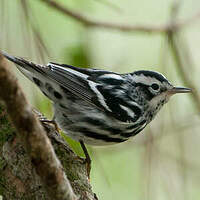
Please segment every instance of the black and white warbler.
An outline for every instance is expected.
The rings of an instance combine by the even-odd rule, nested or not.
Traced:
[[[54,110],[54,119],[61,129],[74,140],[93,145],[106,145],[124,142],[140,132],[150,123],[157,113],[173,94],[180,93],[187,93],[192,91],[189,88],[175,87],[162,75],[156,72],[143,70],[125,74],[120,74],[108,71],[95,69],[84,69],[63,64],[49,63],[46,65],[38,65],[18,57],[11,56],[3,52],[4,57],[17,64],[18,69],[27,77],[36,84],[45,95],[53,102]]]

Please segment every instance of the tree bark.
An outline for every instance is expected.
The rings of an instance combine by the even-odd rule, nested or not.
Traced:
[[[82,159],[77,159],[77,157],[63,139],[56,131],[54,127],[49,124],[43,124],[45,130],[44,132],[36,117],[37,114],[33,115],[30,109],[16,80],[12,73],[7,68],[7,64],[0,54],[0,97],[2,100],[0,103],[0,195],[9,200],[28,199],[65,199],[69,200],[73,199],[88,200],[92,200],[97,199],[96,195],[92,192],[86,171],[86,167]]]

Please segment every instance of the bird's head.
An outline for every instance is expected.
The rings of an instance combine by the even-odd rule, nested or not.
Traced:
[[[162,74],[152,71],[140,70],[142,71],[138,71],[131,73],[132,84],[134,84],[135,92],[140,98],[136,101],[139,101],[136,103],[142,104],[145,108],[144,113],[146,116],[149,115],[148,117],[150,121],[151,121],[156,114],[165,103],[168,102],[169,98],[173,95],[179,93],[187,93],[191,92],[191,89],[183,87],[176,87],[171,84]]]

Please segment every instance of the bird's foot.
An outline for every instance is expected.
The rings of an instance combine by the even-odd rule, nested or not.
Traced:
[[[90,176],[91,166],[91,160],[89,160],[86,158],[81,157],[77,155],[75,158],[75,160],[77,160],[81,162],[81,163],[86,165],[86,173],[88,177],[89,181],[90,180]]]
[[[59,133],[61,130],[58,126],[56,122],[55,121],[55,120],[41,119],[39,120],[43,123],[46,123],[53,124],[55,128],[55,130]]]
[[[81,142],[80,140],[80,144],[85,155],[85,159],[81,158],[86,166],[86,170],[89,181],[90,180],[90,176],[91,166],[91,160],[89,154],[85,145],[82,140]]]

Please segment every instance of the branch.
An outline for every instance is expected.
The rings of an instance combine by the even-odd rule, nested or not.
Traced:
[[[197,88],[196,87],[192,80],[189,78],[188,69],[189,68],[185,69],[185,65],[184,62],[185,60],[190,68],[192,68],[193,63],[189,53],[188,51],[188,47],[185,46],[187,45],[183,45],[185,42],[185,40],[181,40],[182,46],[179,45],[180,40],[181,38],[179,32],[175,30],[170,30],[166,32],[166,34],[167,38],[172,51],[172,54],[174,58],[176,65],[176,66],[183,81],[187,86],[193,89]],[[176,19],[179,10],[181,5],[181,0],[177,0],[172,4],[171,17],[171,23],[173,24]],[[192,92],[191,95],[194,102],[194,103],[199,111],[200,111],[200,97],[198,93],[196,92]],[[188,22],[191,20],[191,21],[200,16],[200,13],[190,18],[192,19],[190,19]],[[184,53],[186,55],[183,55],[183,51]],[[184,22],[187,23],[187,22],[188,21]],[[178,40],[179,38],[179,42]]]
[[[138,25],[122,24],[112,23],[110,22],[96,21],[90,18],[89,17],[74,11],[66,7],[65,7],[56,1],[50,0],[39,0],[45,3],[51,7],[64,14],[73,18],[81,23],[86,26],[91,27],[96,27],[110,29],[127,32],[135,31],[136,32],[140,32],[159,33],[166,32],[172,30],[176,30],[182,28],[200,18],[200,12],[185,20],[180,21],[176,23],[171,24],[171,23],[164,25],[153,25],[155,24],[147,25]]]
[[[184,50],[186,50],[182,45],[181,49],[178,44],[177,37],[178,39],[177,34],[179,33],[168,33],[169,44],[170,44],[174,58],[174,59],[176,63],[177,68],[182,79],[185,84],[186,85],[191,88],[194,89],[196,88],[195,84],[189,79],[188,68],[185,71],[185,66],[182,59],[182,55],[181,51]],[[191,94],[194,102],[198,110],[200,111],[200,97],[198,93],[199,92],[192,92]],[[187,62],[190,63],[190,68],[192,68],[191,64],[192,64],[191,58],[190,58],[189,54],[187,54],[187,58],[185,55],[185,59],[187,59]]]
[[[24,142],[25,148],[29,155],[31,161],[42,181],[48,193],[52,199],[63,200],[74,200],[76,199],[75,195],[67,178],[63,170],[63,168],[56,156],[52,146],[40,123],[32,113],[32,109],[25,98],[25,97],[15,78],[9,69],[7,63],[1,54],[0,55],[0,97],[6,105],[10,118],[16,129],[19,137]]]

